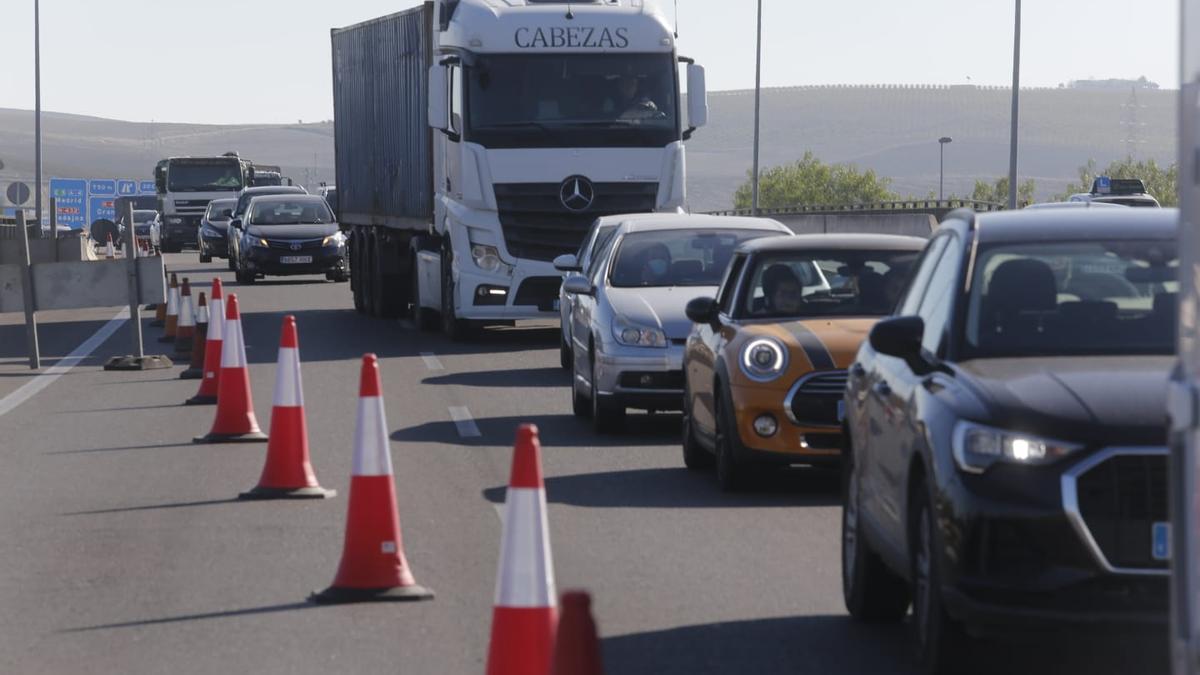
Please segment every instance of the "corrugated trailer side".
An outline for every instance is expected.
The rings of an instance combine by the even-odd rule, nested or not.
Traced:
[[[341,222],[347,226],[383,226],[391,228],[425,230],[433,218],[432,135],[427,123],[427,75],[432,56],[433,2],[426,2],[420,7],[331,31],[335,130],[335,164]]]

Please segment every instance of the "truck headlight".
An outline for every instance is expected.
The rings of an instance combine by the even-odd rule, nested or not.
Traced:
[[[749,378],[757,382],[768,382],[778,379],[786,371],[788,363],[788,352],[780,342],[772,338],[763,337],[749,341],[742,349],[739,361],[743,373]]]
[[[628,346],[661,348],[666,346],[666,337],[662,329],[642,326],[617,318],[613,324],[613,334],[618,343]]]
[[[990,427],[963,421],[955,426],[953,441],[953,454],[957,464],[962,471],[977,474],[982,473],[995,463],[1000,462],[1031,466],[1050,464],[1080,449],[1078,445]]]
[[[471,254],[476,266],[482,270],[489,272],[499,272],[503,264],[500,258],[498,249],[494,246],[479,244],[473,244],[471,247]]]
[[[183,224],[183,217],[177,217],[171,216],[166,219],[167,224],[176,225]]]

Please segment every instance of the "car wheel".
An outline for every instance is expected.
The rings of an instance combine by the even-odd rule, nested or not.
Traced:
[[[420,305],[420,278],[417,255],[412,258],[411,271],[412,317],[415,325],[419,331],[434,331],[437,327],[437,318],[433,311]]]
[[[961,625],[949,617],[942,602],[940,560],[938,553],[936,525],[928,491],[924,481],[919,481],[911,498],[910,548],[913,602],[912,628],[917,658],[923,670],[932,675],[950,675],[958,672],[967,637]]]
[[[748,468],[734,455],[734,439],[730,434],[736,434],[736,423],[733,417],[732,405],[726,402],[726,397],[719,393],[720,387],[718,387],[718,393],[714,398],[716,475],[719,486],[724,492],[734,492],[744,489],[747,483],[746,475]]]
[[[236,266],[236,262],[235,258],[231,255],[227,260],[227,265],[228,269],[232,271],[236,271],[237,267]]]
[[[571,370],[573,366],[573,357],[571,347],[565,336],[560,333],[560,365],[563,370]]]
[[[577,417],[586,419],[591,417],[592,410],[590,400],[580,392],[578,385],[578,378],[574,363],[573,355],[572,353],[571,364],[572,381],[571,385],[573,414]]]
[[[607,434],[614,433],[618,430],[625,417],[625,408],[615,395],[606,400],[598,393],[597,378],[594,356],[593,356],[591,371],[590,398],[592,423],[594,432],[598,434]]]
[[[909,603],[909,590],[904,580],[891,572],[876,553],[871,550],[860,531],[860,490],[857,472],[853,463],[853,455],[851,450],[844,453],[842,484],[843,501],[842,522],[842,582],[844,602],[852,617],[863,622],[897,622],[907,614]]]
[[[706,449],[701,446],[695,436],[694,426],[692,421],[691,406],[691,396],[685,389],[683,408],[682,431],[682,445],[683,459],[685,467],[691,470],[701,470],[711,467],[713,463],[713,457]]]
[[[212,263],[212,256],[208,254],[204,251],[203,246],[199,250],[199,263]]]

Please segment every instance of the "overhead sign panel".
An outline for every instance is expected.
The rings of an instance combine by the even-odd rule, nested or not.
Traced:
[[[79,230],[85,228],[91,223],[88,219],[88,185],[86,180],[73,179],[50,178],[50,194],[55,200],[55,206],[57,213],[57,224]]]

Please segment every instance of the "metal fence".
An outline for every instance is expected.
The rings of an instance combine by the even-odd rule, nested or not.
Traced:
[[[799,205],[786,207],[760,208],[756,213],[760,216],[821,215],[876,215],[899,214],[928,214],[940,219],[950,212],[960,208],[969,208],[979,212],[1004,210],[1005,205],[971,200],[954,200],[911,200],[842,205]],[[751,208],[708,212],[712,215],[729,216],[751,216],[756,215]]]

